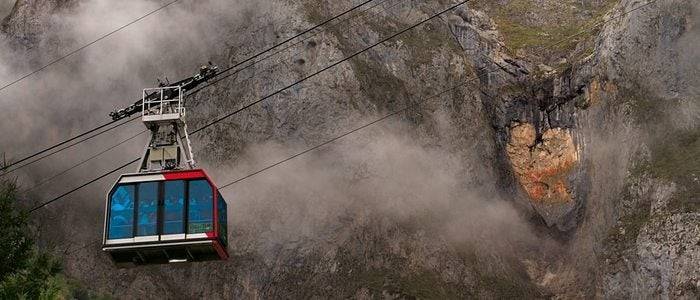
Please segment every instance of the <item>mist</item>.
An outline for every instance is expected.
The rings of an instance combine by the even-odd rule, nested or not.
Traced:
[[[157,78],[175,80],[194,75],[200,66],[211,60],[225,65],[227,61],[221,61],[224,43],[231,33],[227,28],[236,28],[253,5],[223,0],[185,1],[169,7],[1,91],[0,102],[4,114],[13,117],[0,119],[0,151],[4,152],[10,162],[111,120],[107,113],[126,106],[141,98],[141,89],[157,85]],[[0,38],[0,81],[4,85],[73,50],[161,6],[164,1],[82,1],[47,18],[40,26],[45,29],[31,48],[19,47],[8,39]],[[65,168],[101,150],[142,130],[141,122],[133,122],[128,125],[38,163],[17,173],[24,187],[32,186],[36,177],[43,177]],[[95,169],[104,170],[140,153],[145,141],[143,136],[85,166],[83,170]],[[97,172],[87,172],[90,177]],[[56,184],[62,186],[60,179]]]
[[[0,0],[0,19],[2,19],[6,17],[10,12],[15,2],[15,0]]]
[[[422,233],[435,244],[446,241],[455,247],[485,253],[484,257],[524,258],[540,241],[522,215],[508,200],[495,193],[495,182],[474,171],[491,168],[483,158],[455,153],[450,149],[423,143],[397,121],[389,121],[250,178],[221,191],[228,203],[232,253],[253,251],[272,261],[280,244],[311,248],[328,239],[339,246],[348,241],[350,233],[370,226],[372,220],[382,220],[383,224],[402,224]],[[230,57],[244,57],[244,52],[233,54],[226,49],[238,47],[248,50],[249,45],[235,45],[236,34],[246,34],[242,29],[268,22],[283,23],[278,12],[266,21],[257,8],[268,7],[268,1],[205,0],[178,3],[0,92],[0,104],[6,114],[14,117],[0,119],[0,149],[15,159],[108,121],[108,113],[132,103],[140,97],[142,88],[156,86],[156,78],[175,80],[193,75],[200,65],[210,60],[223,66],[231,64]],[[162,1],[98,1],[85,1],[50,18],[50,26],[34,49],[18,49],[0,39],[0,82],[6,83],[160,6]],[[71,249],[99,239],[101,235],[105,193],[114,178],[108,178],[86,188],[41,212],[37,218],[44,224],[43,235],[61,249]],[[291,136],[289,141],[253,142],[240,153],[231,153],[221,161],[198,161],[221,186],[308,147]],[[128,125],[17,173],[23,187],[30,187],[38,181],[142,130],[140,121]],[[37,203],[119,165],[140,154],[146,141],[143,135],[27,196],[32,203]],[[98,263],[98,247],[83,250]],[[270,11],[283,11],[285,7],[269,6]],[[371,115],[358,124],[371,121]]]
[[[252,248],[272,260],[277,254],[274,250],[278,245],[291,244],[304,248],[311,247],[321,239],[337,245],[343,244],[350,234],[371,225],[372,220],[385,220],[392,224],[402,224],[423,232],[433,241],[445,241],[461,249],[490,253],[495,257],[516,257],[516,252],[535,247],[536,238],[529,225],[511,204],[488,191],[488,186],[470,186],[471,177],[481,175],[471,173],[481,161],[467,161],[443,148],[427,147],[412,139],[407,129],[394,120],[381,125],[375,126],[226,188],[221,192],[229,203],[230,228],[238,233],[231,238],[239,240],[234,252]],[[263,143],[251,146],[234,165],[214,169],[215,176],[223,185],[290,156],[304,148],[293,144]],[[385,236],[390,241],[398,237]]]

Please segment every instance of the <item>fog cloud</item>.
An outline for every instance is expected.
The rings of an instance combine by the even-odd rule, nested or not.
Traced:
[[[108,121],[107,112],[129,104],[139,98],[141,89],[156,85],[156,79],[167,76],[172,80],[193,75],[199,66],[220,53],[226,26],[238,23],[246,8],[245,1],[238,3],[222,0],[201,1],[184,1],[163,10],[22,81],[0,92],[0,100],[4,113],[15,117],[0,119],[0,144],[8,153],[26,153],[35,147],[37,142],[45,145],[70,135],[71,131],[79,131]],[[50,61],[115,29],[159,7],[162,3],[155,1],[99,1],[80,1],[76,6],[49,17],[44,34],[33,49],[11,48],[5,43],[0,55],[0,82],[7,83]]]
[[[0,0],[0,20],[2,19],[10,13],[11,9],[14,4],[15,0]]]
[[[535,238],[527,223],[511,204],[477,186],[468,186],[469,177],[480,175],[468,173],[478,161],[465,161],[444,149],[423,147],[409,138],[407,133],[395,128],[375,127],[369,132],[361,133],[238,183],[221,192],[229,201],[231,226],[236,230],[247,232],[257,239],[262,252],[270,251],[274,245],[306,240],[322,239],[335,232],[334,227],[361,227],[372,218],[389,218],[392,222],[413,224],[428,233],[457,245],[463,245],[476,249],[487,249],[500,255],[511,251],[508,245],[519,244],[531,245]],[[216,176],[233,180],[294,153],[288,145],[264,144],[251,147],[239,164]]]
[[[201,64],[220,57],[232,28],[236,28],[252,6],[246,1],[206,0],[202,1],[184,1],[168,7],[6,89],[0,91],[0,104],[4,117],[0,119],[0,151],[7,153],[8,158],[15,159],[109,121],[108,113],[132,103],[140,97],[142,88],[156,86],[156,78],[175,80],[193,75]],[[52,15],[35,16],[38,28],[43,28],[40,37],[28,48],[18,46],[11,38],[0,37],[0,83],[6,84],[65,54],[70,52],[163,5],[164,1],[119,1],[97,0],[79,2]],[[143,129],[140,122],[134,122],[122,130],[117,130],[76,148],[43,161],[26,172],[41,172],[42,178],[56,170],[60,170]],[[139,153],[145,141],[141,138],[120,150],[107,154],[84,169],[106,169]],[[32,185],[32,175],[24,179],[24,186]]]
[[[525,221],[510,204],[492,193],[493,187],[470,186],[471,178],[482,175],[469,173],[480,161],[467,161],[445,149],[426,147],[411,139],[405,130],[386,127],[371,134],[361,134],[242,182],[223,192],[229,203],[231,226],[235,233],[248,232],[244,237],[237,236],[236,248],[251,244],[259,251],[270,254],[275,245],[333,235],[334,230],[345,225],[363,227],[369,219],[378,217],[400,222],[417,224],[428,232],[454,243],[495,250],[499,253],[510,252],[512,243],[531,244],[534,238]],[[212,0],[200,1],[184,1],[148,18],[12,87],[0,92],[0,100],[4,113],[14,117],[0,119],[0,148],[11,153],[27,153],[107,121],[107,113],[113,109],[129,104],[139,97],[142,88],[155,85],[156,77],[168,76],[172,80],[190,75],[202,63],[215,58],[228,58],[224,48],[244,21],[249,19],[250,1]],[[8,82],[57,57],[158,7],[161,3],[154,1],[118,1],[98,0],[84,2],[51,18],[51,28],[29,55],[5,45],[0,53],[0,82]],[[260,144],[249,147],[236,165],[208,167],[221,184],[280,159],[299,149],[291,142],[287,144]],[[59,170],[141,130],[142,124],[134,124],[39,165],[34,169],[43,172]],[[85,207],[75,207],[75,203],[57,204],[73,207],[60,215],[63,220],[81,220],[81,215],[102,208],[104,188],[109,183],[102,183],[103,187],[93,186],[71,196],[71,201],[83,200]],[[111,153],[85,167],[86,170],[107,170],[137,155],[145,141],[141,137],[123,149]],[[61,191],[95,172],[85,172],[62,178],[44,193]],[[73,239],[89,241],[98,230],[80,233]],[[100,224],[98,215],[90,214],[89,225]]]

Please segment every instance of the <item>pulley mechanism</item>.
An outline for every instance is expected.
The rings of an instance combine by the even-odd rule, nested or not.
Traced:
[[[171,84],[166,80],[166,82],[162,82],[158,79],[159,87],[180,87],[180,92],[186,94],[201,84],[213,78],[218,75],[218,67],[210,62],[209,64],[200,68],[199,72],[193,76]],[[148,94],[144,93],[143,101],[142,99],[123,109],[111,112],[109,115],[114,122],[131,116],[142,111],[142,105],[145,99],[158,98],[162,96],[166,99],[171,99],[177,96],[174,90],[165,91],[165,95],[161,95],[155,90]]]
[[[150,141],[146,146],[137,172],[141,173],[158,172],[168,170],[176,170],[193,169],[195,164],[192,154],[190,141],[187,132],[187,126],[185,121],[186,111],[183,101],[183,94],[181,86],[172,86],[146,89],[143,93],[142,110],[142,121],[150,132]]]
[[[157,172],[169,170],[176,170],[193,169],[195,165],[185,119],[186,111],[184,100],[185,94],[218,74],[218,67],[209,62],[209,64],[200,68],[199,72],[193,76],[174,83],[164,82],[159,81],[159,87],[155,88],[144,89],[142,99],[126,108],[109,113],[114,122],[126,118],[139,112],[142,114],[142,121],[150,132],[150,139],[145,149],[137,171],[141,173]]]

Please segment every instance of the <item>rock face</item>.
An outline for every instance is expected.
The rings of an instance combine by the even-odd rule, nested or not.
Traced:
[[[675,214],[657,219],[645,225],[637,238],[637,256],[639,261],[637,270],[630,270],[629,276],[635,280],[635,284],[639,289],[631,293],[631,297],[643,297],[647,295],[657,295],[664,298],[684,298],[691,299],[700,297],[700,271],[697,267],[697,263],[700,259],[700,253],[696,250],[700,245],[700,214]]]
[[[645,137],[627,148],[637,149],[619,201],[616,205],[617,224],[610,230],[605,245],[606,253],[614,259],[605,260],[601,293],[610,297],[648,297],[689,299],[698,298],[698,278],[696,265],[700,244],[687,233],[697,232],[698,218],[698,183],[684,178],[692,178],[699,167],[685,156],[696,157],[700,154],[696,148],[698,127],[698,80],[688,77],[688,69],[697,70],[698,66],[693,60],[696,54],[685,54],[687,40],[697,41],[700,34],[697,29],[698,6],[686,1],[666,1],[658,4],[655,9],[641,10],[637,16],[620,18],[616,26],[606,27],[601,34],[594,78],[599,78],[601,82],[593,81],[590,87],[591,101],[621,99]],[[627,11],[638,5],[631,1],[623,1],[616,11]],[[684,146],[674,148],[679,139]]]
[[[578,149],[575,147],[571,133],[559,128],[549,129],[543,133],[541,142],[537,142],[536,130],[532,124],[514,124],[510,130],[511,139],[506,148],[507,153],[518,181],[525,191],[532,204],[545,219],[552,223],[561,218],[561,215],[555,215],[558,211],[569,212],[575,201],[569,190],[568,175],[578,162]]]
[[[8,17],[4,19],[0,28],[1,31],[11,38],[11,41],[18,43],[25,47],[30,47],[41,42],[40,38],[47,30],[50,26],[51,20],[49,16],[76,3],[70,0],[17,0],[13,6]],[[3,3],[3,6],[7,5]]]
[[[537,144],[534,126],[528,124],[517,124],[511,130],[511,141],[507,147],[508,155],[520,183],[526,191],[530,199],[535,203],[552,204],[566,203],[574,201],[567,189],[567,185],[565,181],[567,174],[578,161],[578,154],[573,142],[571,134],[558,128],[550,129],[543,133],[541,142]]]
[[[511,193],[518,194],[520,189],[524,190],[523,201],[536,210],[548,225],[556,227],[564,231],[572,229],[578,221],[576,217],[586,200],[587,182],[586,165],[578,160],[580,148],[571,130],[577,127],[576,113],[580,110],[576,104],[576,98],[584,94],[585,85],[580,78],[575,78],[570,69],[558,75],[547,67],[534,67],[525,60],[514,58],[508,54],[508,50],[493,31],[483,31],[478,28],[490,28],[489,23],[477,24],[482,19],[470,16],[478,13],[460,12],[461,21],[455,23],[453,33],[465,49],[477,49],[467,52],[475,57],[475,67],[486,75],[480,78],[489,99],[485,104],[492,125],[496,130],[496,144],[501,154],[500,163],[502,185],[511,188]]]
[[[627,200],[641,202],[630,205],[633,211],[627,211],[608,236],[608,248],[604,257],[604,275],[600,293],[612,298],[625,297],[646,297],[652,295],[659,298],[694,299],[699,296],[698,282],[699,277],[697,265],[700,243],[697,233],[700,228],[700,213],[669,213],[668,204],[677,192],[676,186],[653,179],[642,179],[628,188],[632,193]]]
[[[460,8],[388,42],[213,127],[195,137],[195,156],[221,178],[231,179],[336,136],[386,114],[408,106],[393,123],[314,153],[291,169],[281,169],[230,192],[232,256],[230,262],[115,270],[96,246],[83,248],[65,260],[67,273],[100,292],[126,298],[378,298],[693,298],[700,296],[700,227],[698,167],[698,51],[698,5],[690,0],[664,0],[638,9],[639,1],[540,1],[535,9],[530,1],[511,0]],[[190,99],[190,126],[194,128],[308,75],[442,9],[447,1],[414,4],[389,0],[353,22],[332,26],[305,40],[284,58],[262,61]],[[242,12],[242,21],[218,33],[225,49],[212,51],[212,60],[234,63],[350,7],[339,1],[270,1]],[[46,30],[52,18],[69,17],[79,1],[19,0],[1,28],[10,46],[40,57]],[[547,29],[558,36],[584,19],[609,20],[605,25],[560,47],[535,42],[552,38],[534,30]],[[71,209],[60,226],[48,217],[45,226],[55,225],[63,234],[45,234],[48,243],[72,239],[66,222],[94,229],[100,218],[87,219]],[[98,231],[76,238],[80,241],[99,237]],[[96,215],[97,208],[86,205],[85,214]]]

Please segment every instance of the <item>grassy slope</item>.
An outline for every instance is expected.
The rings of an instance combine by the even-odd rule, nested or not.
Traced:
[[[521,50],[534,55],[544,55],[554,58],[568,56],[576,47],[578,43],[598,34],[598,29],[589,30],[565,42],[559,42],[586,29],[592,28],[594,24],[602,20],[604,14],[610,10],[619,0],[603,0],[597,5],[581,5],[584,1],[570,0],[548,1],[542,6],[541,1],[523,0],[509,0],[501,1],[479,0],[472,3],[473,8],[485,11],[496,23],[499,31],[503,34],[507,47],[515,54]]]

